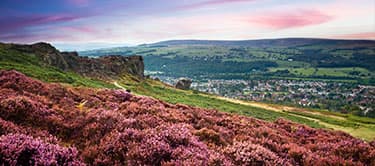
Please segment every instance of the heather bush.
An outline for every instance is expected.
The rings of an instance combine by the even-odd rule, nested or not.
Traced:
[[[274,153],[267,149],[259,145],[250,143],[251,142],[234,142],[232,146],[229,146],[223,150],[225,154],[230,156],[230,157],[236,165],[289,165],[289,163],[285,160],[284,160],[279,157]]]
[[[87,147],[83,152],[83,155],[88,162],[97,165],[123,165],[129,163],[132,158],[130,153],[128,154],[131,150],[143,137],[142,133],[138,130],[130,129],[126,129],[121,132],[115,130],[108,134],[101,140],[100,144]],[[131,162],[137,161],[136,159]]]
[[[114,90],[113,95],[114,93],[114,97],[118,100],[120,101],[118,102],[124,102],[129,100],[132,96],[129,92],[127,92],[124,90]]]
[[[309,150],[303,147],[293,143],[288,144],[284,145],[284,148],[286,148],[287,153],[290,158],[292,159],[293,163],[301,165],[305,165],[306,164],[305,161],[306,158],[309,158],[309,156],[312,152]]]
[[[199,130],[194,134],[196,135],[200,138],[198,139],[205,142],[208,144],[223,145],[227,144],[227,142],[221,137],[219,133],[213,130],[205,128],[203,128]]]
[[[25,124],[29,125],[34,126],[42,125],[44,121],[50,117],[53,113],[50,109],[46,108],[46,106],[27,97],[23,97],[17,96],[16,97],[12,97],[0,101],[0,116],[4,119],[10,120],[18,124],[22,123]]]
[[[48,84],[33,80],[17,72],[11,71],[0,71],[0,165],[19,165],[23,163],[45,165],[80,165],[84,163],[90,165],[375,165],[375,142],[365,142],[342,132],[320,129],[314,129],[307,126],[294,123],[284,119],[279,119],[273,123],[242,116],[229,114],[216,111],[192,107],[180,104],[175,105],[143,96],[136,96],[122,90],[78,88],[69,87],[58,84]],[[68,145],[73,147],[69,148],[60,145]]]
[[[16,91],[20,91],[23,92],[23,91],[35,93],[40,94],[46,94],[46,90],[43,83],[39,81],[32,79],[29,78],[24,75],[23,74],[13,70],[11,71],[1,70],[0,73],[0,87],[6,89],[4,88],[12,89]]]
[[[80,160],[78,156],[78,151],[74,148],[68,148],[62,147],[58,145],[46,142],[39,139],[35,139],[29,136],[17,134],[9,134],[0,137],[0,163],[7,165],[85,165]]]
[[[156,136],[150,136],[148,137],[144,137],[141,142],[136,145],[129,151],[128,155],[130,156],[129,161],[130,165],[142,165],[146,164],[148,165],[155,164],[159,164],[164,161],[169,159],[171,154],[171,149],[170,145],[161,138]]]
[[[1,118],[0,119],[0,135],[3,135],[9,133],[15,133],[22,132],[22,129],[20,127],[9,121],[6,121]]]
[[[0,119],[0,136],[3,135],[10,134],[8,133],[21,134],[30,135],[34,137],[38,137],[44,140],[47,139],[51,139],[50,134],[48,131],[30,127],[19,126],[9,121],[6,121],[1,118]]]

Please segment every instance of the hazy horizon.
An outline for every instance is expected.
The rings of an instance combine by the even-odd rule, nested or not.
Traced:
[[[160,42],[171,41],[195,40],[199,41],[201,40],[206,41],[204,40],[211,41],[238,41],[259,40],[268,40],[289,39],[312,39],[333,40],[362,40],[375,41],[375,39],[349,39],[329,38],[317,38],[297,37],[289,37],[287,38],[264,38],[254,39],[234,40],[219,40],[199,39],[175,39],[159,41],[138,44],[124,43],[108,43],[102,42],[97,43],[93,42],[69,43],[51,43],[52,45],[61,51],[83,51],[94,50],[111,48],[122,47],[129,47],[138,46],[144,44],[152,44]],[[43,42],[44,41],[40,41],[38,42]]]
[[[67,42],[49,42],[51,44],[59,50],[62,51],[84,51],[95,50],[112,48],[123,47],[135,47],[144,44],[152,44],[160,42],[171,41],[190,41],[188,40],[197,41],[249,41],[254,40],[252,41],[261,40],[269,40],[290,39],[311,39],[332,40],[362,40],[375,41],[375,40],[371,39],[349,39],[327,38],[317,38],[295,37],[289,37],[287,38],[262,38],[256,39],[234,40],[220,40],[198,39],[175,39],[159,41],[138,44],[126,43],[101,42],[83,42],[85,41],[79,42],[75,42],[71,43]],[[42,42],[46,42],[49,43],[46,41],[36,41],[34,42],[29,43],[15,42],[3,42],[5,43],[26,44],[33,44]]]
[[[362,0],[358,1],[350,0],[331,0],[327,1],[319,0],[314,1],[258,0],[204,0],[182,1],[163,0],[145,1],[127,0],[123,1],[115,0],[106,1],[90,0],[63,0],[55,1],[37,0],[27,5],[28,1],[22,0],[15,1],[3,0],[0,4],[1,14],[0,21],[3,26],[0,29],[0,42],[32,43],[42,41],[67,44],[98,43],[127,43],[134,45],[169,40],[191,39],[220,40],[240,40],[278,38],[324,38],[347,39],[375,39],[375,2],[370,0]]]

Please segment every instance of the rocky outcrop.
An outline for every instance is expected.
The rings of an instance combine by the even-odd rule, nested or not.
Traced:
[[[64,61],[56,63],[51,61],[50,65],[57,66],[64,70],[71,70],[80,74],[84,76],[99,78],[115,78],[120,76],[126,73],[138,76],[139,77],[144,77],[144,67],[143,58],[140,56],[131,56],[127,57],[116,55],[105,56],[97,58],[81,57],[75,52],[63,52],[62,55]]]
[[[134,75],[140,77],[144,78],[144,67],[143,58],[140,56],[131,56],[127,57],[118,55],[113,55],[94,58],[79,56],[77,52],[61,52],[48,43],[37,43],[32,45],[12,45],[12,48],[23,52],[32,53],[40,57],[40,58],[45,65],[50,65],[65,71],[70,71],[75,72],[84,76],[97,78],[102,79],[113,79],[117,78],[126,73]]]
[[[190,87],[192,82],[193,81],[187,78],[180,78],[176,84],[175,87],[179,89],[187,90],[191,88]]]

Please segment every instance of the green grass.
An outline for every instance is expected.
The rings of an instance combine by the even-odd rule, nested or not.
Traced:
[[[311,65],[309,63],[297,61],[292,61],[292,62],[285,60],[276,60],[276,61],[280,68],[297,68],[310,67]]]
[[[317,115],[309,113],[294,111],[283,111],[291,114],[300,115],[302,116],[311,118],[319,120],[323,122],[335,125],[346,127],[358,128],[360,124],[352,121],[346,120],[341,120],[333,118],[326,116]]]
[[[355,122],[366,124],[371,124],[375,125],[375,120],[374,118],[360,117],[353,115],[349,115],[348,114],[347,119],[352,121]]]
[[[364,117],[360,117],[355,115],[349,114],[343,114],[338,112],[334,112],[326,110],[320,110],[304,108],[307,110],[327,116],[336,117],[338,117],[340,119],[344,118],[348,120],[356,123],[369,124],[375,125],[375,118]]]
[[[32,54],[27,54],[19,52],[14,50],[8,49],[8,45],[0,45],[0,69],[7,70],[16,70],[23,73],[28,76],[47,82],[57,82],[70,84],[74,86],[82,86],[98,88],[115,88],[115,86],[109,83],[99,80],[92,79],[84,77],[72,72],[65,72],[53,67],[49,66],[43,65],[38,57]]]
[[[332,128],[332,129],[344,131],[356,137],[358,137],[368,141],[371,141],[375,139],[375,119],[363,117],[353,116],[355,115],[349,115],[324,111],[315,111],[311,110],[311,112],[293,111],[283,111],[292,115],[297,115],[310,118],[319,121],[319,124],[321,124],[328,128]],[[314,114],[314,112],[318,112],[320,114]]]
[[[217,110],[229,113],[253,117],[271,122],[279,118],[284,118],[300,124],[305,124],[311,127],[318,128],[330,128],[347,132],[357,137],[370,141],[375,138],[375,119],[359,117],[353,115],[349,115],[325,111],[309,110],[309,112],[284,111],[280,112],[273,111],[251,106],[220,99],[215,96],[209,94],[188,90],[190,91],[179,90],[165,85],[157,81],[151,80],[143,80],[130,76],[125,76],[119,83],[126,88],[137,94],[148,96],[174,104],[179,103],[204,108]],[[313,114],[318,113],[320,114]]]
[[[371,73],[369,70],[362,68],[357,67],[353,68],[352,67],[344,68],[314,68],[310,67],[304,68],[287,68],[280,67],[276,68],[269,68],[270,72],[275,72],[279,70],[287,70],[292,74],[294,74],[298,76],[310,77],[311,76],[322,76],[341,77],[361,77],[357,75],[351,75],[351,72],[357,72],[366,76],[363,77],[367,77],[372,74]]]
[[[161,84],[151,80],[145,80],[138,83],[134,82],[134,79],[129,81],[129,77],[120,81],[120,84],[134,92],[141,95],[149,96],[174,104],[179,103],[203,108],[214,109],[225,112],[243,115],[252,117],[268,121],[273,121],[279,118],[283,118],[291,120],[295,122],[305,124],[315,128],[320,128],[324,127],[313,121],[302,118],[284,113],[275,112],[263,109],[231,102],[215,98],[215,97],[207,94],[203,94],[199,92],[191,91],[184,91],[172,88]]]

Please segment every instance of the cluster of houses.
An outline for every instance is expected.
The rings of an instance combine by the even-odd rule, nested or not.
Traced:
[[[211,80],[193,80],[191,87],[191,89],[237,99],[266,102],[297,105],[305,107],[323,108],[338,111],[346,111],[342,109],[347,105],[356,106],[361,109],[364,114],[375,111],[375,86],[368,86],[348,83],[317,81],[297,80],[240,80],[242,79],[234,80],[215,79]],[[170,77],[158,77],[164,82],[173,85],[176,83],[177,79]]]
[[[366,86],[347,83],[298,80],[209,80],[202,82],[196,82],[192,85],[194,89],[232,98],[247,100],[280,103],[296,104],[302,106],[308,107],[331,108],[341,108],[346,105],[356,105],[363,110],[371,111],[374,110],[375,96],[375,86]]]

